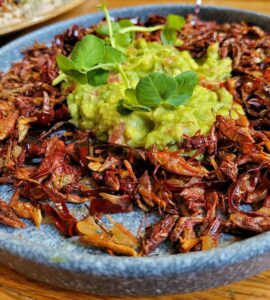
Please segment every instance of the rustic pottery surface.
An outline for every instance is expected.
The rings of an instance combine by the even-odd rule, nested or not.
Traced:
[[[12,268],[33,278],[62,287],[96,294],[119,295],[154,295],[192,291],[216,286],[251,276],[270,267],[270,232],[250,239],[217,249],[205,252],[175,255],[170,255],[162,249],[159,256],[136,258],[111,257],[76,244],[73,240],[64,239],[49,225],[43,226],[39,232],[30,224],[27,230],[20,231],[0,226],[0,262]],[[8,68],[11,62],[19,59],[21,50],[33,44],[36,40],[48,43],[52,40],[53,36],[73,24],[78,24],[86,26],[95,23],[102,18],[102,14],[93,14],[49,26],[19,39],[0,49],[0,69],[4,70]],[[206,20],[216,19],[221,22],[226,21],[240,21],[244,20],[260,26],[270,31],[270,17],[257,14],[224,8],[203,7],[201,17]],[[185,15],[193,10],[193,7],[185,5],[171,5],[159,6],[151,6],[126,8],[113,11],[112,16],[130,17],[139,15],[144,16],[154,13],[166,15],[173,12]],[[129,228],[138,226],[138,212],[135,211],[129,215],[118,216],[119,220]],[[5,187],[0,190],[2,196],[8,199],[10,191],[10,187]]]

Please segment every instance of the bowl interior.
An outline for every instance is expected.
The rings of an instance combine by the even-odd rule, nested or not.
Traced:
[[[268,233],[240,242],[228,246],[226,241],[221,245],[222,249],[221,248],[205,252],[168,256],[172,253],[170,248],[167,244],[152,254],[156,257],[142,258],[125,258],[111,257],[98,250],[83,246],[77,243],[76,239],[67,239],[59,234],[57,230],[51,225],[42,225],[41,229],[37,230],[29,221],[27,229],[17,230],[0,225],[0,249],[4,249],[14,254],[27,259],[48,264],[61,266],[64,268],[86,270],[104,271],[100,264],[109,262],[114,264],[115,269],[106,270],[107,274],[113,274],[118,267],[119,258],[125,263],[125,268],[137,265],[138,270],[145,271],[148,264],[149,268],[154,259],[161,259],[166,260],[166,264],[159,265],[166,273],[166,266],[170,265],[171,268],[180,264],[184,267],[191,268],[195,267],[195,263],[199,261],[202,268],[204,259],[209,263],[209,257],[219,257],[219,262],[225,264],[229,256],[239,259],[239,251],[243,248],[242,254],[246,259],[252,255],[256,255],[260,252],[268,251],[270,236]],[[4,71],[8,69],[13,62],[19,60],[21,56],[20,52],[31,45],[36,41],[49,44],[52,40],[54,35],[62,32],[73,24],[84,26],[89,26],[96,23],[103,18],[103,14],[97,13],[54,24],[24,36],[5,46],[0,49],[0,70]],[[200,17],[204,20],[216,20],[219,22],[239,22],[243,21],[260,26],[264,29],[270,31],[270,17],[249,12],[224,8],[203,6]],[[185,15],[193,12],[194,7],[190,5],[158,5],[154,6],[134,7],[120,9],[111,11],[111,16],[124,18],[140,16],[143,20],[151,14],[155,14],[166,15],[171,13]],[[113,217],[127,227],[135,234],[140,224],[143,214],[136,210],[128,214],[118,214]],[[11,186],[1,186],[0,189],[1,198],[8,200],[13,192]],[[71,210],[79,217],[86,215],[86,207],[70,206]],[[142,260],[146,263],[145,268],[142,270],[138,262]],[[78,267],[77,261],[85,262]],[[153,223],[155,216],[154,216],[148,220]],[[151,272],[148,267],[147,275]],[[98,254],[99,259],[95,260]]]

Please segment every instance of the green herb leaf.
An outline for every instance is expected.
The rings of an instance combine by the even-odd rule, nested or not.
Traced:
[[[181,105],[185,104],[192,96],[194,88],[198,83],[199,82],[198,75],[193,71],[186,71],[175,77],[176,83],[177,81],[177,86],[176,90],[174,94],[170,96],[166,103],[171,105],[175,107]]]
[[[126,19],[123,19],[118,22],[111,22],[113,32],[116,45],[120,46],[121,47],[125,47],[129,45],[132,41],[134,37],[135,36],[133,32],[123,33],[118,32],[122,29],[133,26],[133,24],[130,20]],[[96,30],[96,32],[102,35],[109,36],[109,27],[107,23],[102,23]]]
[[[155,72],[141,79],[138,83],[135,89],[126,89],[125,94],[125,99],[119,100],[117,108],[118,112],[122,115],[126,115],[136,110],[146,111],[151,111],[152,108],[155,108],[161,104],[168,105],[175,107],[185,104],[192,96],[194,88],[199,82],[197,74],[193,71],[186,71],[174,78],[166,74]]]
[[[105,54],[103,58],[103,63],[108,63],[121,64],[125,61],[125,57],[123,53],[120,51],[110,46],[105,46]]]
[[[133,110],[131,111],[135,111],[138,110],[136,111],[150,112],[151,110],[152,109],[146,106],[142,105],[137,104],[139,105],[131,105],[133,106],[129,108]]]
[[[180,93],[192,91],[199,82],[199,79],[197,73],[194,71],[186,71],[176,76],[175,79],[177,82],[177,92],[182,92]]]
[[[122,28],[124,28],[129,27],[135,25],[128,19],[122,19],[118,21],[119,26]]]
[[[124,99],[122,99],[118,101],[117,108],[116,108],[119,114],[124,115],[122,116],[128,115],[133,112],[132,111],[132,110],[126,108],[124,104]]]
[[[177,36],[177,31],[180,31],[184,26],[186,22],[184,18],[181,16],[171,14],[167,16],[167,21],[166,25],[164,29],[161,33],[161,41],[165,44],[175,45],[176,44]]]
[[[177,34],[176,30],[175,30],[165,27],[163,31],[161,33],[161,37],[160,35],[162,43],[166,45],[175,45],[176,40],[177,36]]]
[[[105,36],[109,36],[109,28],[107,22],[105,23],[101,23],[97,29],[96,30],[97,33]],[[119,23],[120,22],[111,22],[112,28],[112,29],[114,33],[119,31],[121,27]]]
[[[87,82],[87,77],[86,73],[81,72],[77,70],[71,70],[68,75],[72,80],[80,84],[86,84]]]
[[[99,86],[107,83],[107,81],[109,76],[109,72],[106,70],[100,69],[96,69],[98,70],[94,70],[87,72],[87,75],[88,83],[93,86]]]
[[[105,50],[104,42],[102,40],[97,37],[93,35],[86,35],[81,41],[76,44],[71,54],[71,59],[76,65],[78,69],[87,71],[88,69],[97,64],[101,62],[104,56]]]
[[[167,16],[167,27],[170,29],[178,30],[178,31],[182,29],[186,23],[185,18],[181,16],[172,14],[171,14]]]
[[[162,73],[155,72],[140,80],[136,88],[136,97],[139,103],[140,104],[148,107],[153,108],[157,107],[161,102],[165,101],[172,95],[173,95],[176,89],[176,80],[172,77]]]
[[[139,104],[137,99],[136,96],[136,90],[134,89],[126,89],[125,94],[125,96],[126,98],[124,103],[125,107],[130,109],[134,111],[135,110],[147,111],[151,111],[151,108],[147,107],[148,106],[141,105]]]
[[[126,89],[125,92],[125,97],[127,101],[125,102],[128,102],[130,106],[131,105],[138,105],[138,102],[136,96],[136,90],[134,89],[128,88],[130,89]]]
[[[56,59],[58,66],[63,73],[67,75],[74,81],[78,83],[83,84],[87,83],[87,78],[85,73],[78,70],[77,67],[73,61],[61,54],[59,55],[58,55]],[[54,84],[58,84],[58,80],[60,79],[63,74],[62,75],[60,74],[54,82]]]
[[[77,67],[73,61],[67,57],[61,54],[60,54],[56,56],[56,61],[60,70],[64,73],[68,74],[71,70],[77,70]]]
[[[119,31],[124,28],[127,28],[133,26],[133,24],[130,20],[126,19],[123,19],[118,22],[118,23],[120,27],[117,31],[115,35],[115,41],[118,46],[123,47],[127,47],[133,40],[135,36],[135,34],[134,32],[120,33]]]
[[[136,111],[137,110],[147,112],[151,111],[151,108],[148,107],[143,105],[140,105],[137,100],[136,95],[136,90],[134,89],[126,89],[125,92],[125,99],[123,99],[119,100],[117,107],[118,112],[122,115],[127,115],[131,113],[132,111]]]
[[[115,35],[115,41],[116,45],[120,46],[121,47],[126,47],[131,44],[131,43],[133,39],[133,38],[132,34],[128,33],[118,33],[116,34]]]

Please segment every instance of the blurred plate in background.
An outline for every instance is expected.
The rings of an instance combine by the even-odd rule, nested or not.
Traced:
[[[0,36],[4,35],[32,26],[36,24],[41,23],[47,20],[58,16],[78,6],[87,1],[85,0],[19,0],[21,1],[4,0],[2,4],[0,0]]]

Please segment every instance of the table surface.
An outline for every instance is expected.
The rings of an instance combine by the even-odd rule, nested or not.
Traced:
[[[50,299],[64,299],[69,300],[73,299],[92,300],[104,299],[105,300],[113,300],[117,297],[101,297],[69,291],[53,287],[46,284],[40,283],[21,275],[16,272],[5,267],[0,267],[0,299],[4,300],[19,299],[17,300]],[[212,300],[254,300],[252,299],[261,300],[270,299],[270,270],[247,280],[214,289],[189,294],[161,297],[135,298],[138,300],[188,300],[192,299],[205,300],[211,299]],[[96,11],[95,5],[100,1],[96,0],[88,0],[86,3],[71,11],[63,15],[39,25],[33,27],[0,40],[0,46],[19,36],[40,27],[51,23]],[[205,3],[211,5],[219,5],[252,10],[270,14],[270,0],[204,0]],[[195,3],[191,0],[180,1],[170,0],[146,0],[107,0],[108,7],[111,8],[124,6],[141,5],[148,3],[160,4],[161,3],[178,3],[182,2],[189,3]],[[133,298],[124,298],[130,300]]]

